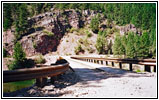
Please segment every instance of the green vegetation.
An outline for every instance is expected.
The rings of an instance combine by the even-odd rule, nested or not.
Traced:
[[[99,23],[100,25],[99,17],[96,16],[92,18],[90,25],[90,27],[94,33],[98,33],[99,29]]]
[[[4,47],[3,49],[3,57],[7,57],[8,52],[7,51]]]
[[[59,9],[63,11],[67,9],[75,9],[75,11],[82,12],[82,10],[87,10],[85,9],[93,10],[98,13],[98,14],[91,19],[90,27],[93,32],[99,34],[96,45],[96,47],[99,53],[107,53],[107,51],[111,53],[110,48],[112,46],[108,47],[107,48],[108,43],[106,39],[108,35],[109,36],[112,36],[113,33],[119,33],[119,31],[113,27],[114,24],[119,25],[134,24],[136,28],[140,28],[142,32],[142,36],[134,35],[137,33],[129,33],[124,35],[126,36],[120,36],[115,39],[113,47],[113,53],[116,55],[124,55],[129,58],[148,58],[146,57],[155,58],[156,56],[156,4],[154,3],[55,3],[3,3],[3,27],[4,31],[11,28],[12,26],[17,30],[14,34],[17,40],[23,36],[27,31],[30,26],[28,24],[27,18],[38,14],[43,13],[50,10],[50,8],[54,8]],[[99,28],[100,23],[101,19],[101,14],[103,14],[106,21],[106,29],[101,31]],[[81,34],[85,33],[85,29],[83,28],[82,28],[78,30],[72,28],[68,31],[72,32],[77,31],[77,34]],[[91,37],[91,34],[87,31],[86,30],[87,37]],[[45,32],[48,36],[52,36],[53,35],[49,32]]]
[[[134,33],[130,32],[129,31],[127,38],[125,35],[121,37],[122,36],[116,36],[113,47],[113,51],[114,55],[126,55],[127,58],[145,58],[155,56],[155,53],[151,52],[152,48],[152,47],[154,48],[156,48],[152,46],[154,45],[151,46],[150,44],[150,40],[148,32],[144,32],[141,36],[136,35],[138,34],[135,35]]]
[[[13,56],[14,59],[8,67],[10,71],[11,70],[22,68],[28,67],[27,62],[26,55],[22,48],[21,44],[19,43],[21,42],[17,42],[14,47],[14,51]]]
[[[10,4],[3,4],[3,12],[4,10],[3,16],[4,20],[3,18],[3,27],[4,31],[5,31],[11,27],[13,19],[12,21],[12,14],[11,16],[12,8]]]
[[[25,88],[31,86],[35,83],[35,80],[29,80],[25,81],[13,82],[7,83],[3,83],[3,91],[4,93],[13,92],[17,90],[19,90],[23,88]]]
[[[116,36],[113,47],[113,54],[116,55],[124,55],[125,53],[125,48],[123,44],[122,45],[121,37],[117,36]]]
[[[25,27],[26,18],[29,16],[31,16],[39,14],[47,11],[51,9],[49,8],[56,7],[56,9],[63,9],[61,10],[70,9],[76,9],[83,10],[87,9],[99,11],[102,11],[106,18],[108,18],[108,23],[112,22],[110,21],[114,21],[117,23],[115,24],[124,25],[129,23],[133,23],[136,27],[140,27],[145,30],[155,28],[156,24],[155,22],[156,20],[156,4],[154,3],[88,3],[55,3],[57,4],[51,3],[26,3],[28,4],[22,3],[5,3],[3,4],[4,14],[4,29],[8,29],[17,19],[18,21],[18,25],[19,25],[23,28],[24,25]]]
[[[78,29],[76,34],[79,35],[85,35],[85,32],[86,28],[81,28],[79,29]]]
[[[77,29],[72,27],[73,28],[69,29],[69,32],[72,33],[75,31],[77,31]]]
[[[18,39],[23,35],[23,34],[27,32],[27,28],[28,22],[27,21],[28,13],[27,8],[27,4],[23,3],[24,4],[20,4],[19,8],[17,8],[16,12],[18,15],[16,18],[15,23],[16,31],[15,35],[17,40]]]
[[[76,53],[77,55],[81,52],[85,52],[84,51],[81,45],[79,43],[78,46],[74,48],[75,55]]]
[[[35,59],[35,63],[38,64],[42,64],[46,62],[44,57],[42,56],[44,55],[39,54],[41,55],[38,55]]]
[[[83,38],[80,38],[78,41],[79,44],[82,44],[87,47],[87,45],[88,47],[90,43],[89,42],[87,38],[87,37]]]
[[[95,46],[99,54],[106,54],[108,51],[108,42],[106,38],[99,35],[98,35],[97,39],[96,44]]]
[[[37,47],[37,45],[34,41],[33,44],[34,49],[38,48]]]
[[[86,32],[85,32],[87,36],[87,37],[91,37],[92,36],[91,31],[90,33],[87,29]]]
[[[136,70],[137,73],[141,72],[143,72],[139,69]]]
[[[43,34],[44,33],[50,37],[54,36],[54,33],[47,31],[48,30],[43,30]]]

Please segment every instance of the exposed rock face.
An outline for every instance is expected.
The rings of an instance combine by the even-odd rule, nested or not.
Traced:
[[[51,37],[46,35],[43,35],[39,38],[41,38],[41,41],[37,41],[40,43],[37,43],[36,53],[37,52],[41,52],[39,53],[45,54],[49,52],[50,51],[56,51],[56,49],[59,43],[58,40],[57,41],[55,37]]]
[[[128,25],[120,27],[120,34],[123,35],[128,32],[131,31],[133,32],[141,35],[141,32],[135,27],[136,26],[132,24],[128,24]]]
[[[15,37],[14,39],[14,34],[12,30],[10,29],[5,32],[3,32],[3,46],[8,52],[8,53],[12,55],[13,53],[13,46],[14,42],[13,44]]]
[[[44,54],[46,54],[53,51],[56,51],[61,39],[67,31],[68,28],[77,28],[75,29],[81,28],[85,23],[85,25],[89,25],[93,16],[97,15],[97,11],[87,10],[83,10],[82,12],[73,10],[68,10],[62,11],[54,10],[54,12],[48,12],[41,14],[38,15],[31,18],[28,18],[28,24],[29,28],[27,33],[24,34],[20,41],[24,50],[25,51],[27,56],[32,56],[39,53]],[[10,55],[14,54],[13,53],[14,42],[14,31],[8,30],[8,31],[3,33],[3,40],[4,46]],[[131,24],[124,26],[119,26],[115,28],[121,29],[120,30],[120,34],[123,35],[128,32],[131,31],[141,34],[141,32],[132,24]],[[105,24],[104,24],[99,27],[103,30],[107,27]],[[45,29],[48,32],[44,32]],[[111,38],[112,40],[115,38]],[[51,36],[50,34],[51,32]]]
[[[79,28],[80,26],[80,14],[74,11],[67,11],[63,13],[65,14],[64,15],[68,16],[68,22],[67,20],[63,18],[63,16],[60,12],[54,13],[48,13],[42,14],[37,16],[32,19],[29,19],[33,21],[33,23],[30,21],[31,24],[35,23],[34,24],[45,28],[48,32],[52,32],[53,34],[54,35],[50,36],[46,34],[42,31],[37,32],[37,29],[36,32],[26,37],[23,37],[21,41],[22,44],[25,51],[27,55],[27,56],[31,56],[35,54],[40,53],[45,54],[56,50],[61,38],[62,38],[65,33],[67,28],[72,28],[70,27]],[[54,18],[53,15],[56,15]]]
[[[26,34],[24,34],[24,35],[20,41],[24,50],[25,51],[27,56],[31,56],[40,53],[45,54],[49,52],[56,51],[56,50],[61,38],[62,38],[65,33],[67,29],[73,27],[73,28],[77,28],[81,27],[81,22],[82,22],[80,18],[81,16],[80,12],[77,12],[73,10],[69,10],[69,11],[60,12],[60,11],[51,12],[47,12],[28,19],[28,23],[30,28]],[[8,49],[7,50],[11,56],[13,53],[14,42],[13,44],[14,37],[14,33],[10,30],[5,33],[4,34],[3,39],[4,37],[3,42],[8,45],[3,46]],[[49,32],[52,32],[52,35],[50,36],[42,31],[45,29]],[[33,29],[33,26],[37,26],[35,27]]]

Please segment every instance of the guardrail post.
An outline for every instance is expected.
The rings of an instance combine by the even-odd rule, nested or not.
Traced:
[[[37,78],[36,81],[36,85],[39,87],[44,87],[45,86],[47,82],[47,78]]]
[[[99,60],[97,60],[98,65],[99,64]]]
[[[103,66],[103,61],[101,59],[101,63]]]
[[[132,71],[133,71],[132,67],[132,63],[130,63],[129,66],[129,70]]]
[[[57,80],[57,76],[53,76],[55,77],[51,77],[50,81],[51,79],[51,83],[54,83],[55,80]]]
[[[94,63],[96,63],[96,60],[94,60]]]
[[[112,66],[114,67],[114,62],[112,62]]]
[[[122,64],[123,63],[119,62],[119,68],[122,69]]]
[[[150,66],[146,65],[145,66],[145,71],[150,72],[151,70]]]
[[[152,67],[154,68],[154,72],[156,72],[156,66]]]
[[[104,61],[106,62],[106,65],[108,65],[108,61]]]
[[[44,87],[47,83],[47,77],[39,77],[41,78],[37,78],[36,81],[36,85],[39,87]],[[43,66],[38,66],[41,67]]]

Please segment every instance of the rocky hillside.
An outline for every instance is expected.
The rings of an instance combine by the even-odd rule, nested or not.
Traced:
[[[63,11],[58,10],[54,10],[50,12],[46,12],[38,15],[31,18],[28,18],[28,22],[30,26],[30,27],[27,33],[25,33],[19,41],[20,41],[27,56],[32,56],[40,53],[44,55],[48,53],[53,52],[53,54],[66,55],[72,55],[77,54],[79,53],[75,50],[81,47],[82,48],[79,54],[90,54],[94,53],[97,54],[97,51],[95,46],[97,38],[97,34],[93,33],[90,28],[90,24],[91,20],[95,15],[99,14],[101,15],[100,24],[100,30],[104,30],[111,29],[111,33],[107,38],[109,44],[111,39],[113,43],[114,42],[115,36],[116,31],[112,31],[114,30],[118,30],[120,34],[120,35],[124,35],[126,33],[130,31],[132,31],[136,33],[141,34],[141,31],[134,26],[133,24],[129,24],[125,26],[118,26],[112,22],[111,27],[109,26],[108,28],[108,21],[103,16],[100,12],[98,12],[91,10],[83,10],[82,12],[75,10],[70,10],[72,9]],[[16,29],[12,28],[3,33],[3,42],[4,46],[10,55],[14,54],[13,53],[14,41],[14,36],[15,30]]]

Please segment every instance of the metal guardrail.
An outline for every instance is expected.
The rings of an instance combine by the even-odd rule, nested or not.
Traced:
[[[132,66],[132,64],[138,64],[146,66],[145,67],[145,71],[146,71],[150,72],[151,70],[150,66],[151,67],[152,65],[155,73],[156,71],[156,59],[126,59],[112,58],[104,58],[90,57],[70,57],[73,59],[81,60],[91,62],[100,64],[99,63],[100,61],[102,65],[104,61],[105,62],[107,66],[108,64],[108,62],[112,62],[112,66],[114,66],[114,62],[117,63],[119,63],[119,68],[122,69],[122,63],[128,63],[129,65],[129,70],[132,71],[133,71]]]
[[[64,63],[66,64],[52,65],[53,66],[49,65],[37,65],[36,68],[29,68],[23,69],[13,70],[3,71],[3,82],[5,83],[9,82],[22,81],[27,80],[34,79],[38,80],[36,82],[37,85],[41,87],[45,85],[43,84],[46,83],[47,79],[46,81],[46,77],[51,77],[56,76],[63,73],[67,70],[69,69],[69,63]],[[45,79],[45,83],[44,81]]]

